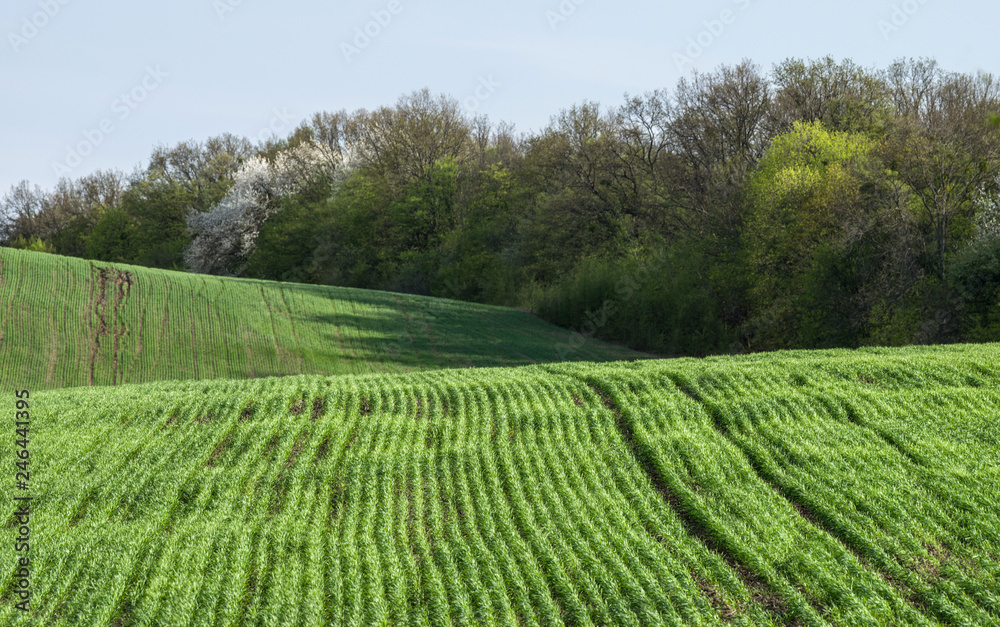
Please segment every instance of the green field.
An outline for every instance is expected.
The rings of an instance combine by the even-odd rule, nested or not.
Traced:
[[[32,393],[33,613],[26,616],[12,606],[13,543],[5,541],[0,624],[21,625],[771,625],[1000,625],[1000,345],[950,347],[783,353],[750,357],[543,365],[377,375],[170,382]],[[2,508],[13,512],[12,493],[4,490]]]
[[[260,377],[299,374],[341,374],[394,373],[448,367],[509,366],[560,361],[565,359],[603,361],[647,357],[640,353],[592,340],[546,323],[518,310],[393,293],[207,276],[103,263],[0,247],[0,386],[44,389],[157,381]]]

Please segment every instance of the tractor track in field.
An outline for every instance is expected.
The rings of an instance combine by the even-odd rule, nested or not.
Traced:
[[[286,297],[284,286],[278,289],[285,309],[284,310],[285,315],[288,319],[295,345],[295,349],[292,355],[292,359],[299,362],[299,373],[304,374],[306,370],[305,365],[304,354],[300,340],[297,327],[295,326],[292,309]]]
[[[690,536],[696,538],[710,550],[718,555],[735,573],[755,602],[779,622],[789,625],[799,624],[797,617],[790,616],[787,602],[778,591],[761,579],[749,565],[742,563],[733,552],[720,544],[704,526],[689,513],[678,496],[674,493],[663,479],[636,439],[634,429],[609,393],[598,384],[586,380],[587,385],[598,397],[605,408],[613,414],[616,426],[638,466],[642,469],[654,488],[677,516]],[[699,588],[711,606],[716,610],[723,621],[728,622],[738,615],[738,611],[719,601],[718,594],[709,594],[699,582]],[[697,583],[698,578],[692,575]]]
[[[864,554],[871,552],[868,547],[858,546],[857,541],[823,520],[823,516],[797,494],[799,490],[784,484],[766,468],[759,456],[748,446],[732,435],[720,408],[705,399],[678,377],[669,377],[675,387],[686,396],[701,406],[709,415],[714,429],[743,454],[753,471],[773,492],[787,501],[797,514],[809,524],[835,540],[841,547],[852,555],[864,568],[878,577],[899,594],[913,610],[924,616],[933,604],[924,603],[918,592],[891,572],[891,568],[882,563],[875,564]],[[900,445],[880,438],[913,462],[920,464],[900,449]],[[855,414],[849,421],[868,431],[875,431],[863,424]],[[949,617],[945,614],[935,616],[946,623]],[[804,594],[812,604],[813,599]],[[821,607],[814,608],[821,612]]]
[[[140,362],[144,346],[143,339],[143,333],[147,307],[143,302],[143,308],[140,314],[138,324],[138,329],[136,335],[136,349],[135,354],[128,368],[123,376],[122,382],[124,383],[126,378],[133,381],[131,374],[136,370],[136,364]]]
[[[271,329],[271,337],[275,352],[275,360],[276,364],[279,368],[283,362],[287,362],[287,351],[284,351],[278,342],[278,334],[273,310],[271,304],[267,299],[263,287],[260,287],[261,299],[265,305],[267,310]]]
[[[61,330],[64,338],[73,337],[67,328],[67,322],[70,310],[69,304],[71,299],[72,289],[75,284],[75,278],[71,270],[70,264],[67,263],[65,271],[66,283],[65,281],[66,289],[62,297],[63,302]],[[60,379],[65,380],[65,367],[70,360],[65,358],[62,365],[63,375]],[[70,356],[69,341],[63,347],[67,358]]]
[[[845,413],[848,421],[857,426],[873,434],[904,457],[917,466],[928,467],[928,462],[912,451],[896,438],[875,427],[861,418],[853,404],[841,399],[839,404]],[[837,415],[836,405],[829,398],[820,400],[832,414]]]
[[[50,385],[53,379],[56,369],[59,349],[54,312],[50,312],[49,321],[49,347],[47,351],[48,357],[48,362],[46,368],[46,385]]]
[[[95,267],[91,261],[90,266],[90,286],[88,302],[88,337],[90,338],[91,358],[90,356],[88,386],[94,386],[94,374],[96,354],[95,339],[93,329],[93,319],[95,307],[94,297],[95,289],[94,273]]]
[[[4,325],[0,325],[0,354],[2,354],[3,343],[5,336],[5,330],[3,326]],[[0,257],[0,287],[2,287],[4,282],[3,271],[3,261]],[[12,297],[10,300],[10,305],[5,319],[10,319],[10,308],[12,308],[14,300]]]
[[[191,338],[193,374],[194,378],[198,378],[198,348],[195,319],[192,316],[190,326]]]

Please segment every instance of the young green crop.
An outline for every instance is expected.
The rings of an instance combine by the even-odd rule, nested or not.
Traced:
[[[998,539],[998,345],[885,351],[836,351],[730,358],[427,371],[399,375],[301,376],[268,379],[170,382],[46,391],[33,394],[33,613],[24,615],[12,603],[13,546],[0,553],[0,625],[722,625],[995,624],[1000,621],[1000,543]],[[13,512],[12,493],[3,492],[0,507]]]
[[[0,385],[28,387],[32,390],[187,379],[253,378],[282,375],[391,373],[464,366],[509,366],[557,361],[567,358],[597,361],[643,358],[644,354],[575,335],[517,310],[386,292],[217,277],[95,262],[0,247]],[[559,349],[575,340],[584,340],[579,348],[566,356]]]

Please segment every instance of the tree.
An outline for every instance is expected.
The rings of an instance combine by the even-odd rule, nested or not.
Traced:
[[[879,133],[891,113],[889,90],[884,79],[875,72],[862,69],[849,59],[839,62],[828,56],[817,60],[788,59],[775,65],[772,75],[775,90],[773,104],[769,112],[769,125],[774,134],[788,132],[795,121],[821,121],[829,130],[854,132]]]
[[[248,258],[245,276],[273,280],[304,282],[315,282],[313,271],[314,255],[331,217],[333,204],[329,195],[327,181],[317,177],[297,192],[276,199],[276,208],[273,214],[262,224],[252,252]]]
[[[673,179],[679,201],[678,222],[683,225],[686,232],[706,237],[732,237],[737,231],[742,218],[744,187],[748,177],[771,140],[766,122],[771,100],[770,85],[757,66],[747,60],[735,66],[723,66],[711,74],[695,73],[691,80],[681,78],[675,91],[675,112],[670,124],[671,148],[676,155],[678,164]]]
[[[86,235],[106,209],[117,207],[120,203],[125,189],[127,180],[124,174],[117,170],[98,171],[75,180],[61,178],[52,191],[43,191],[37,185],[32,189],[25,180],[12,188],[2,202],[3,209],[2,236],[6,241],[39,239],[43,240],[59,254],[80,256],[84,254],[84,241]]]
[[[456,99],[442,95],[436,98],[425,89],[400,98],[395,107],[382,107],[372,112],[358,111],[343,126],[347,144],[358,166],[372,168],[375,173],[385,178],[393,189],[400,190],[418,180],[426,180],[435,164],[443,158],[451,157],[464,162],[470,147],[470,127]]]
[[[104,212],[86,238],[86,258],[110,262],[134,263],[138,250],[136,243],[136,232],[134,223],[125,211],[114,207]]]
[[[992,341],[1000,336],[1000,194],[994,192],[983,194],[977,201],[977,209],[975,235],[955,256],[949,272],[949,283],[962,299],[964,307],[964,330],[974,341]]]
[[[172,269],[183,269],[183,249],[192,241],[187,232],[187,217],[197,201],[192,190],[179,182],[169,180],[160,170],[154,170],[135,180],[124,195],[121,207],[135,222],[136,231],[137,263],[148,266]]]
[[[278,153],[273,163],[258,155],[247,159],[236,174],[233,186],[216,206],[206,213],[191,213],[188,218],[188,227],[193,239],[184,254],[185,263],[195,272],[240,274],[253,249],[262,225],[277,207],[276,200],[299,190],[321,172],[320,165],[323,161],[313,143],[301,143],[294,148]]]
[[[218,204],[228,191],[243,162],[255,155],[257,151],[251,142],[245,138],[226,133],[209,139],[204,142],[184,141],[170,148],[163,146],[156,147],[151,155],[147,172],[150,176],[155,175],[169,183],[183,188],[190,204],[190,211],[203,212]]]
[[[854,296],[858,289],[850,260],[853,245],[870,227],[872,201],[864,196],[869,174],[876,169],[873,142],[863,135],[829,131],[819,122],[794,122],[790,131],[776,138],[750,182],[751,214],[744,234],[752,304],[755,314],[750,326],[756,341],[762,347],[842,345],[851,341],[864,319],[855,309]]]
[[[385,179],[365,167],[349,172],[336,194],[330,200],[326,220],[314,225],[320,241],[314,252],[310,270],[311,280],[324,284],[374,288],[379,287],[394,270],[396,262],[395,252],[391,245],[391,225],[388,212],[393,193],[388,188]]]
[[[575,221],[574,231],[583,225],[592,231],[595,246],[614,245],[621,238],[625,215],[637,215],[636,197],[623,182],[620,170],[618,135],[613,113],[602,113],[598,103],[584,102],[564,110],[553,118],[548,128],[529,142],[527,157],[529,170],[538,189],[550,199],[549,210],[565,224]]]
[[[33,237],[27,238],[22,236],[16,238],[7,244],[12,248],[38,252],[42,252],[52,254],[56,254],[55,248],[49,243],[38,237]]]
[[[292,134],[288,143],[289,148],[303,142],[310,142],[315,146],[317,155],[327,170],[332,173],[341,169],[355,167],[354,159],[355,153],[350,144],[348,135],[351,119],[344,109],[337,112],[321,112],[314,114],[310,120],[300,125]]]
[[[390,213],[400,248],[405,251],[426,251],[437,247],[443,238],[454,226],[454,197],[456,189],[456,181],[459,169],[453,157],[447,157],[438,161],[428,173],[426,180],[419,180],[410,185],[401,198],[391,206]]]
[[[634,199],[635,213],[642,216],[645,221],[662,231],[675,230],[684,222],[677,219],[675,198],[670,183],[671,158],[675,156],[671,151],[671,124],[673,116],[673,105],[665,90],[656,90],[639,97],[625,96],[626,103],[615,111],[615,129],[618,135],[618,177]]]
[[[18,239],[26,241],[34,238],[38,238],[42,235],[39,217],[44,208],[45,196],[41,188],[35,184],[33,188],[27,180],[11,187],[0,202],[0,239],[6,246]]]
[[[894,114],[898,116],[919,119],[929,115],[936,107],[937,86],[942,79],[943,72],[935,60],[925,58],[917,59],[898,59],[882,72],[883,79],[889,91]]]
[[[970,224],[977,195],[996,187],[1000,156],[1000,133],[989,124],[989,116],[1000,107],[1000,84],[989,74],[969,75],[940,73],[930,62],[897,62],[892,69],[895,98],[900,111],[889,132],[885,156],[888,166],[915,196],[914,208],[927,227],[929,246],[928,257],[934,260],[934,270],[942,280],[946,277],[947,260],[956,220]]]

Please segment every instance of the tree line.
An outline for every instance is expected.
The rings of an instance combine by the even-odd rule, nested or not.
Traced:
[[[318,112],[286,137],[256,143],[230,134],[155,148],[146,167],[130,173],[103,170],[44,190],[25,182],[11,188],[0,204],[0,244],[80,257],[207,273],[408,292],[526,308],[555,323],[658,354],[689,355],[780,349],[1000,340],[1000,85],[992,75],[947,72],[931,59],[900,59],[884,69],[831,59],[787,59],[766,72],[749,60],[684,77],[672,88],[628,96],[613,108],[586,101],[562,110],[538,133],[518,133],[511,124],[465,113],[456,99],[421,90],[375,110]]]

